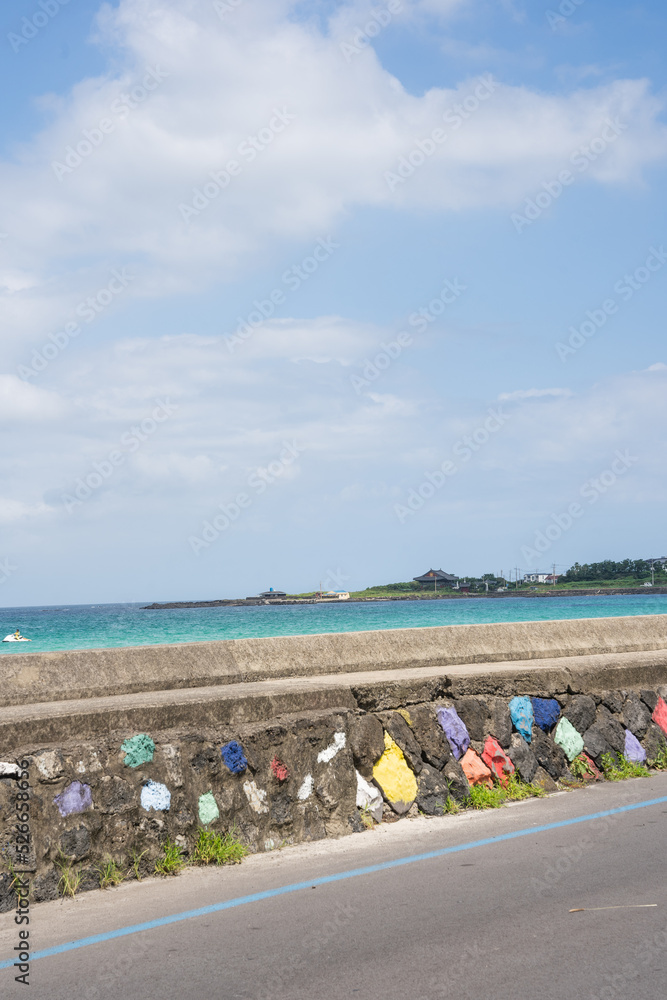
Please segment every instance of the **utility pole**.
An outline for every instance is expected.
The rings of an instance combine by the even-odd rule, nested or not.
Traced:
[[[519,567],[515,567],[515,589],[518,589],[518,577]]]
[[[556,576],[555,572],[556,568],[556,564],[554,563],[552,567],[552,582],[555,587],[556,584]]]

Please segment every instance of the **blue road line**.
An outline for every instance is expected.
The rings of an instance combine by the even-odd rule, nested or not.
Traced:
[[[272,889],[187,911],[69,942],[31,954],[31,961],[54,956],[70,951],[237,907],[314,887],[432,859],[455,853],[566,827],[652,806],[667,803],[667,795],[650,800],[579,817],[520,830],[500,835],[389,861]],[[0,969],[13,967],[15,959],[0,962]]]

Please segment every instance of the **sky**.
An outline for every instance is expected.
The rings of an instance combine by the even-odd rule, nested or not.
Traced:
[[[277,0],[67,0],[18,0],[0,5],[0,316],[3,340],[0,367],[0,605],[238,598],[265,590],[353,589],[412,578],[434,567],[462,576],[566,569],[571,563],[665,555],[667,363],[664,299],[666,268],[665,4],[588,0],[381,0],[380,4]]]

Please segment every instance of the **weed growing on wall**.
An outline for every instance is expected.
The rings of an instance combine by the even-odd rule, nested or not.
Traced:
[[[436,805],[436,809],[444,815],[449,814],[458,814],[461,810],[461,808],[454,798],[450,795],[443,805]]]
[[[534,797],[542,797],[547,793],[539,786],[523,782],[514,774],[509,776],[506,788],[497,785],[492,788],[481,785],[472,786],[468,799],[465,804],[475,809],[501,808],[507,801],[519,801]]]
[[[576,779],[581,780],[585,780],[588,778],[595,777],[595,772],[587,759],[584,755],[579,755],[569,764],[569,770]]]
[[[193,862],[201,865],[215,864],[219,865],[240,863],[249,852],[247,848],[242,844],[236,835],[234,830],[221,834],[200,828],[193,854]]]
[[[655,758],[649,762],[649,767],[656,770],[667,770],[667,742],[663,740],[659,747]]]
[[[621,754],[606,753],[602,755],[601,760],[605,779],[612,781],[618,781],[638,777],[648,777],[650,774],[649,770],[643,765],[634,763]]]
[[[545,790],[539,786],[521,781],[516,774],[509,775],[507,787],[503,790],[508,800],[515,801],[519,801],[535,797],[544,797],[546,794]]]
[[[119,885],[123,882],[127,874],[113,858],[108,857],[104,861],[102,865],[96,869],[99,876],[100,888],[104,889]]]
[[[154,870],[156,874],[166,876],[179,874],[185,865],[186,861],[179,845],[167,839],[162,848],[163,856],[156,860]]]
[[[497,787],[491,788],[484,785],[477,785],[472,787],[466,804],[475,809],[483,809],[498,808],[502,807],[505,801],[505,797],[501,789]]]
[[[61,852],[54,863],[56,867],[60,872],[60,878],[58,888],[62,896],[69,897],[73,897],[79,889],[82,877],[80,868],[74,866],[71,860]]]
[[[147,850],[140,852],[133,850],[130,858],[132,870],[137,881],[142,881],[141,866],[141,862],[143,858],[148,852]]]

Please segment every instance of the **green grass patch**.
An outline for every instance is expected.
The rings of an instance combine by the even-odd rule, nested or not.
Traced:
[[[121,884],[124,881],[126,874],[117,862],[113,858],[109,857],[104,860],[101,866],[96,869],[99,876],[100,888],[105,889]]]
[[[659,770],[667,770],[667,742],[663,740],[659,747],[655,758],[648,762],[648,767]]]
[[[639,777],[648,777],[650,773],[647,767],[641,764],[637,764],[630,761],[622,754],[608,753],[602,755],[601,759],[604,776],[608,781],[619,781]]]
[[[484,785],[477,785],[472,787],[466,804],[475,809],[481,809],[500,808],[506,802],[506,797],[502,789],[498,786],[490,788]]]
[[[248,853],[248,848],[241,843],[233,830],[222,834],[200,828],[192,857],[194,863],[202,865],[214,864],[218,865],[239,864]]]
[[[511,801],[519,801],[528,799],[534,797],[545,797],[546,793],[544,789],[537,785],[525,782],[520,779],[515,772],[509,776],[508,785],[504,792],[507,799]]]
[[[547,793],[539,786],[524,782],[515,773],[509,776],[506,789],[497,783],[491,788],[481,785],[473,786],[465,803],[469,807],[477,809],[501,808],[507,801],[520,801],[535,797],[544,797]]]
[[[179,845],[169,840],[162,845],[163,856],[156,860],[154,870],[156,874],[165,876],[179,875],[186,863]]]
[[[137,881],[142,881],[141,868],[141,862],[144,856],[148,853],[147,849],[141,852],[134,849],[130,857],[131,865],[135,877]]]
[[[82,877],[80,868],[73,865],[71,859],[66,856],[61,852],[54,862],[55,866],[60,872],[60,876],[58,888],[62,896],[67,897],[74,897],[79,889]]]

